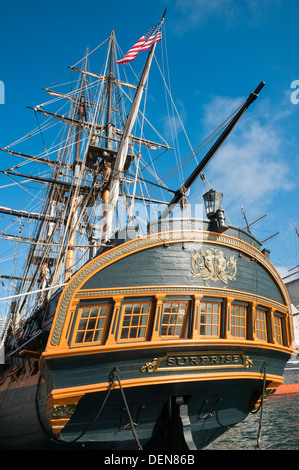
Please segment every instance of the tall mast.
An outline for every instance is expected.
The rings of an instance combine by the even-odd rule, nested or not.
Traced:
[[[126,123],[116,156],[115,163],[110,179],[110,188],[108,200],[105,206],[105,210],[103,213],[103,237],[104,241],[107,241],[111,235],[113,212],[118,199],[119,193],[120,180],[123,174],[124,167],[128,151],[130,135],[136,120],[146,81],[148,77],[150,68],[155,50],[156,46],[156,41],[150,49],[135,95]],[[163,24],[165,13],[165,11],[161,21]]]
[[[79,183],[80,176],[81,172],[81,168],[80,153],[82,128],[79,127],[76,134],[75,147],[74,169],[73,176],[73,182],[75,189],[75,193],[71,200],[71,204],[69,217],[68,240],[67,244],[68,246],[66,255],[65,274],[65,281],[72,275],[73,264],[74,260],[74,248],[76,236],[76,232],[75,228],[77,220],[77,214],[78,210],[77,207],[78,197],[76,194],[76,188]],[[86,77],[84,73],[80,85],[81,94],[80,97],[80,101],[78,107],[77,115],[79,122],[83,122],[83,117],[86,116],[85,103],[85,95],[84,97],[86,82]],[[84,71],[86,71],[87,65],[87,54],[86,54]]]
[[[111,122],[112,114],[112,90],[114,77],[113,73],[114,55],[114,43],[115,39],[114,35],[114,31],[112,29],[110,40],[110,68],[108,78],[108,101],[107,105],[106,130],[106,134],[108,138],[106,140],[106,145],[107,149],[111,148],[112,126],[112,120]],[[111,172],[111,163],[105,160],[104,165],[105,165],[103,173],[104,183],[104,188],[102,197],[103,207],[103,221],[106,220],[107,214],[106,208],[108,204],[109,200],[110,192],[109,187],[109,183]],[[104,224],[102,229],[105,234],[108,226]]]

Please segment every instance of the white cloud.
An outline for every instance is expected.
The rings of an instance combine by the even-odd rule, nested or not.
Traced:
[[[224,13],[227,15],[231,10],[233,4],[233,0],[176,0],[175,4],[175,8],[188,18],[192,25],[196,25],[205,20],[208,16],[216,14],[220,15]]]
[[[204,172],[212,187],[224,193],[223,205],[230,219],[235,216],[240,214],[241,206],[245,207],[248,211],[261,212],[270,204],[278,193],[293,189],[290,171],[287,164],[287,158],[283,151],[283,141],[280,130],[275,119],[265,121],[263,112],[258,112],[258,107],[254,107],[256,112],[249,116],[245,113],[216,155]],[[214,97],[210,103],[206,106],[203,121],[208,133],[225,119],[244,100],[224,97]]]
[[[169,113],[161,116],[161,120],[163,124],[163,135],[166,139],[171,140],[173,144],[176,140],[176,135],[181,132],[182,132],[183,128],[186,118],[186,112],[184,104],[181,100],[177,100],[175,107],[172,103],[167,104],[169,108]]]
[[[175,10],[179,13],[183,20],[179,23],[174,24],[173,27],[177,34],[181,34],[198,26],[213,17],[218,17],[228,25],[233,25],[241,21],[246,21],[250,26],[254,27],[259,23],[267,20],[267,10],[272,9],[277,5],[281,5],[281,0],[195,0],[176,0],[170,4],[174,4]]]

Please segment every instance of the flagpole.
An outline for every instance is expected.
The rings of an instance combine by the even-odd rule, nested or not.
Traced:
[[[105,242],[110,238],[113,214],[114,209],[118,200],[120,180],[122,176],[127,155],[128,152],[129,138],[137,117],[142,96],[148,76],[156,46],[156,42],[154,42],[149,52],[132,104],[125,126],[121,140],[117,151],[115,163],[111,178],[110,190],[107,207],[105,207],[105,217],[103,217],[103,236]],[[163,23],[166,9],[165,10],[160,23]]]

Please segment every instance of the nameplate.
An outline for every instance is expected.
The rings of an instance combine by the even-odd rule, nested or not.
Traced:
[[[155,358],[141,367],[140,371],[151,373],[155,372],[174,371],[189,370],[212,369],[241,368],[250,368],[253,364],[252,360],[241,352],[210,352],[196,352],[168,353],[164,356],[159,358]]]

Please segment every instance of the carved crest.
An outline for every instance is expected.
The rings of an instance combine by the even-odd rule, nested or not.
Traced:
[[[222,251],[216,248],[210,248],[205,251],[201,250],[195,251],[191,258],[191,267],[194,278],[198,277],[202,277],[206,285],[206,281],[210,281],[214,282],[221,281],[226,285],[229,280],[234,282],[237,270],[237,261],[235,256],[225,257]]]

